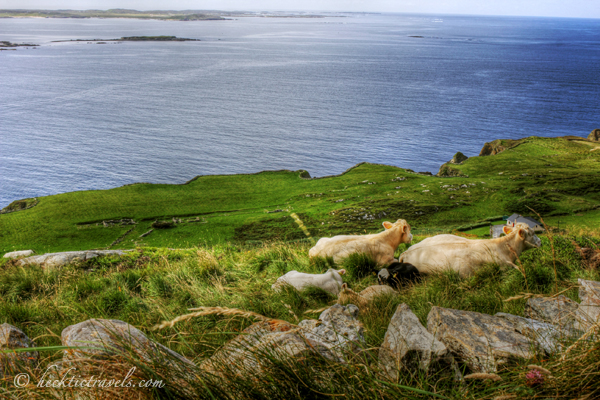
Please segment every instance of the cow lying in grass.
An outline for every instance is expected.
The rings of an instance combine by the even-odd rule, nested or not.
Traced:
[[[340,270],[330,269],[328,271],[322,274],[313,274],[303,273],[293,270],[278,278],[276,282],[272,286],[272,290],[279,291],[284,285],[290,285],[300,291],[310,286],[317,287],[337,296],[341,289],[343,283],[341,275],[345,274],[346,270],[342,269]]]
[[[383,222],[384,231],[376,234],[362,235],[341,235],[330,238],[321,238],[314,247],[309,250],[309,257],[332,257],[335,263],[339,264],[352,253],[363,253],[371,256],[376,263],[381,266],[387,265],[395,261],[394,254],[400,243],[409,243],[413,240],[409,225],[405,220],[399,219],[395,223]]]
[[[462,278],[472,275],[479,268],[485,264],[494,263],[501,265],[507,265],[519,269],[514,263],[521,253],[531,248],[540,247],[541,241],[527,224],[519,223],[513,227],[505,226],[504,231],[507,236],[495,239],[481,240],[471,240],[458,236],[446,234],[428,238],[410,248],[399,256],[399,261],[411,264],[417,268],[419,272],[425,274],[450,269],[458,272]]]

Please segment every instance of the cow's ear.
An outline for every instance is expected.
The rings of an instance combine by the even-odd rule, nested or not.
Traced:
[[[348,287],[347,283],[343,283],[341,289],[342,291],[346,291],[348,288]]]
[[[346,272],[346,270],[345,269],[341,269],[337,271],[340,275],[344,275]]]
[[[520,238],[523,239],[525,238],[525,231],[523,229],[519,229],[518,233]]]
[[[406,225],[404,225],[403,230],[404,233],[407,233],[409,229],[409,227],[406,223]]]
[[[382,224],[385,229],[389,229],[392,228],[393,224],[387,221],[383,222]]]
[[[504,226],[503,228],[503,232],[507,235],[511,233],[512,232],[512,228],[508,226]]]

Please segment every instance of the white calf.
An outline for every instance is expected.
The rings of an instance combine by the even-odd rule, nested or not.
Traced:
[[[303,273],[293,270],[280,277],[272,286],[273,290],[278,291],[285,285],[290,285],[300,291],[307,287],[312,286],[320,288],[336,296],[337,296],[340,291],[343,282],[341,277],[346,271],[343,269],[340,270],[330,269],[328,271],[322,274],[313,274]]]

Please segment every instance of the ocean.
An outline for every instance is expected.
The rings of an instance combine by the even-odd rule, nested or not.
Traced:
[[[600,125],[600,20],[391,14],[342,14],[324,18],[240,18],[224,21],[199,21],[195,22],[100,19],[0,19],[0,40],[40,43],[41,47],[0,52],[0,208],[17,199],[81,190],[104,189],[137,182],[183,183],[197,175],[245,173],[276,169],[307,170],[313,177],[340,173],[361,161],[380,163],[434,173],[459,150],[468,156],[477,156],[484,142],[500,138],[573,135],[585,136]],[[53,40],[102,39],[148,35],[170,35],[201,40],[193,42],[54,43]]]

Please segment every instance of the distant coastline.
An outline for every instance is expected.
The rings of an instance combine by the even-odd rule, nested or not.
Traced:
[[[58,18],[77,19],[100,18],[124,18],[162,20],[171,21],[201,21],[228,20],[232,18],[247,17],[290,18],[324,18],[324,15],[301,13],[261,12],[241,12],[186,10],[179,11],[173,10],[161,10],[143,11],[128,9],[88,10],[54,10],[0,9],[0,18]]]

